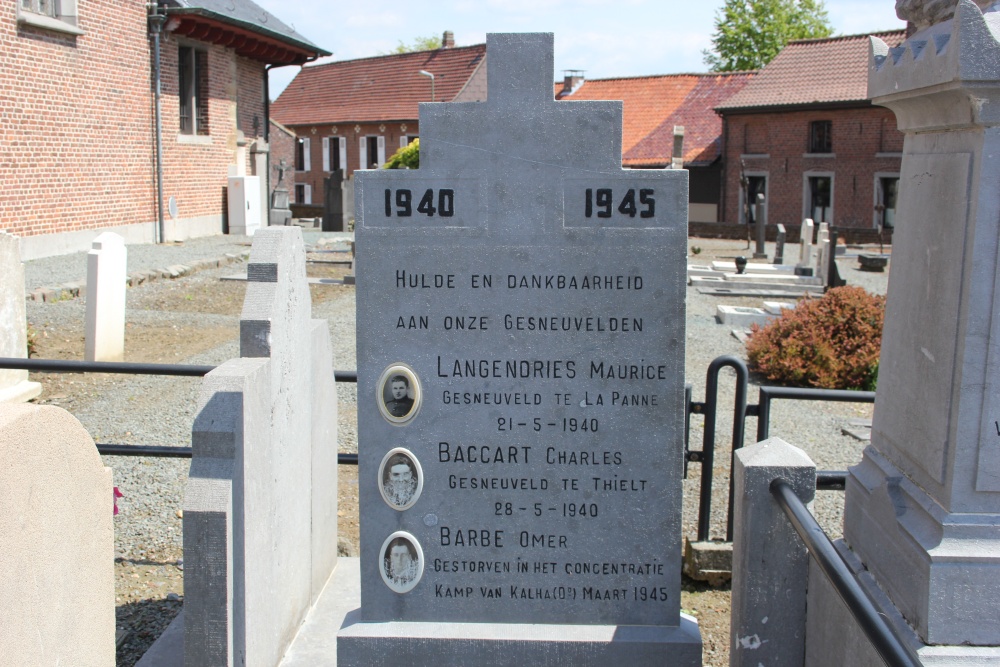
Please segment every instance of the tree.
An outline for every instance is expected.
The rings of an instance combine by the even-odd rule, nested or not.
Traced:
[[[386,169],[419,169],[419,139],[413,139],[406,147],[402,147],[386,161],[382,168]]]
[[[429,36],[425,37],[419,37],[415,38],[412,44],[406,44],[400,39],[398,45],[393,49],[387,52],[380,53],[380,55],[386,55],[407,53],[421,51],[434,50],[442,47],[442,40],[440,36]]]
[[[822,0],[725,0],[724,6],[717,11],[712,39],[714,50],[703,50],[704,60],[712,71],[736,71],[760,69],[773,59],[790,40],[829,37],[833,32]]]

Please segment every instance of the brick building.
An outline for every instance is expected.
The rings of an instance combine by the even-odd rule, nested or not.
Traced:
[[[693,222],[717,222],[721,193],[722,156],[721,151],[722,121],[712,108],[742,90],[753,77],[753,73],[683,74],[588,80],[573,75],[567,76],[562,84],[556,84],[556,98],[569,101],[590,100],[621,100],[623,104],[622,165],[628,168],[665,168],[672,166],[675,138],[675,127],[684,127],[681,162],[689,172],[689,220]]]
[[[295,201],[303,204],[322,203],[324,179],[334,170],[343,170],[348,178],[356,170],[380,166],[397,150],[419,136],[418,105],[422,102],[456,102],[485,100],[486,94],[485,44],[455,48],[452,33],[446,32],[440,49],[326,63],[304,67],[273,104],[271,111],[274,119],[296,132],[298,143],[295,164]]]
[[[160,21],[149,19],[145,0],[61,0],[15,0],[0,10],[0,229],[21,236],[24,259],[82,250],[100,231],[115,230],[133,244],[223,233],[227,179],[231,173],[267,173],[267,65],[297,65],[326,53],[248,0],[163,0],[159,4]],[[163,221],[159,223],[155,107],[156,72],[151,28],[161,24],[160,55]]]
[[[867,96],[869,40],[868,34],[791,42],[739,92],[715,107],[723,120],[723,184],[721,221],[732,223],[746,223],[745,200],[755,201],[758,193],[765,194],[769,224],[797,225],[805,217],[828,222],[842,228],[874,228],[878,222],[893,227],[903,139],[891,110],[873,106]],[[904,30],[875,34],[892,47],[904,39]]]

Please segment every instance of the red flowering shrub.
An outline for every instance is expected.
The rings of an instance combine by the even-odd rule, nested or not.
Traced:
[[[885,297],[870,294],[860,287],[845,286],[829,290],[822,298],[802,301],[796,308],[787,311],[764,327],[752,326],[753,333],[747,345],[750,369],[763,375],[769,380],[789,385],[833,389],[854,389],[874,391],[877,380],[879,355],[884,315]]]

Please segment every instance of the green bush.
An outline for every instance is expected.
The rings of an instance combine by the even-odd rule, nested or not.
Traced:
[[[404,168],[411,169],[415,169],[419,168],[419,137],[408,144],[408,145],[399,149],[387,160],[383,166],[386,169],[400,169]]]
[[[763,328],[754,325],[747,346],[750,369],[761,374],[768,380],[795,386],[837,389],[854,389],[874,391],[877,380],[885,301],[884,297],[870,294],[860,287],[847,286],[831,289],[822,298],[802,301],[796,308],[787,311]]]

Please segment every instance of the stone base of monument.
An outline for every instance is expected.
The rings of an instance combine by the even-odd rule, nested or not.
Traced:
[[[851,469],[846,489],[844,538],[906,619],[932,644],[946,644],[992,645],[1000,634],[1000,538],[998,515],[983,513],[950,513],[872,447],[867,447],[861,463]]]
[[[889,255],[871,254],[867,254],[863,253],[858,255],[859,265],[860,270],[872,272],[883,272],[888,263]]]
[[[844,665],[882,665],[883,663],[832,585],[811,559],[808,583],[808,615],[806,625],[806,664],[812,667],[840,667]],[[975,665],[995,665],[1000,663],[1000,646],[930,645],[923,643],[857,557],[841,539],[834,543],[841,556],[858,579],[867,595],[875,605],[880,616],[886,618],[904,640],[918,655],[924,665],[939,667],[963,667]]]
[[[713,586],[719,586],[732,579],[732,568],[733,546],[731,542],[704,541],[694,542],[686,540],[684,556],[684,574],[693,579],[706,582]]]
[[[7,387],[0,387],[0,403],[17,403],[26,402],[41,394],[42,388],[40,383],[27,380],[24,380]]]

